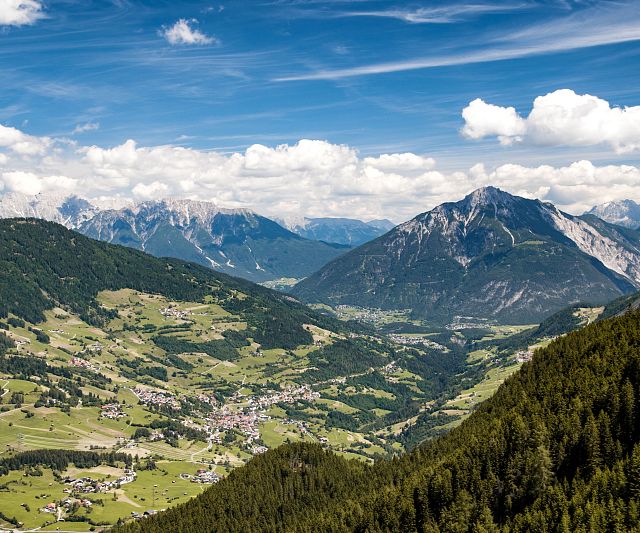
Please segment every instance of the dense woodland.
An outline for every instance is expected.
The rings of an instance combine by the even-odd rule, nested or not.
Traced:
[[[640,527],[640,312],[601,321],[555,341],[510,379],[460,427],[402,457],[372,465],[345,460],[315,445],[301,444],[283,446],[258,457],[194,500],[154,517],[117,528],[118,533],[193,532],[312,532],[434,532],[551,531],[555,532],[630,531]]]
[[[205,267],[173,259],[158,259],[138,251],[93,240],[68,230],[57,224],[35,219],[9,219],[0,221],[0,319],[12,314],[11,320],[26,320],[35,324],[45,320],[44,311],[60,306],[80,315],[88,323],[101,324],[115,313],[99,305],[95,298],[100,291],[128,288],[184,301],[202,301],[207,297],[214,297],[225,310],[241,316],[247,322],[250,335],[266,349],[274,347],[291,348],[312,342],[312,336],[303,328],[303,324],[313,324],[338,331],[346,328],[345,324],[314,312],[294,299],[246,281],[215,272]]]
[[[22,452],[7,458],[0,459],[0,475],[4,475],[10,471],[15,470],[19,470],[26,466],[36,467],[37,466],[50,468],[59,471],[64,471],[71,464],[81,469],[93,467],[104,464],[115,466],[119,462],[129,466],[132,464],[132,458],[130,454],[109,452],[110,453],[101,453],[90,451],[86,451],[45,449]]]

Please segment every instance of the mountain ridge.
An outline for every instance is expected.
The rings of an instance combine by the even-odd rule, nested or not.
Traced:
[[[594,215],[610,223],[633,229],[640,229],[640,205],[633,200],[627,199],[628,200],[614,201],[597,205],[585,212],[585,215]]]
[[[586,300],[600,304],[632,291],[640,286],[640,234],[586,217],[576,217],[564,213],[551,204],[518,197],[491,186],[474,191],[458,202],[448,202],[417,216],[386,234],[325,265],[321,270],[298,284],[291,293],[306,301],[332,304],[348,304],[389,309],[413,309],[415,317],[448,321],[454,316],[481,317],[520,323],[535,322],[571,303]]]
[[[365,222],[355,219],[340,217],[325,217],[317,218],[301,217],[303,218],[276,219],[282,226],[303,237],[315,240],[352,246],[358,246],[376,238],[395,227],[394,223],[386,219],[376,220]]]
[[[27,197],[15,193],[0,198],[0,218],[9,218],[18,216],[40,218],[56,222],[94,238],[139,249],[160,257],[167,256],[192,261],[216,270],[258,282],[287,278],[299,279],[308,275],[349,248],[343,246],[305,239],[282,227],[272,220],[247,209],[229,209],[220,207],[211,202],[173,199],[143,202],[136,204],[100,202],[94,204],[75,195],[51,194]]]

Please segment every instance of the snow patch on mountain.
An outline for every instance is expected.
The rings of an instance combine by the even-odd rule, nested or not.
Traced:
[[[595,206],[585,213],[594,215],[610,223],[634,229],[640,228],[640,205],[632,200],[622,200],[609,202]]]

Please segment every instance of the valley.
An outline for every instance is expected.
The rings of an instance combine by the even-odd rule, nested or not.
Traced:
[[[405,451],[426,435],[433,436],[460,423],[481,400],[489,396],[505,378],[521,366],[514,356],[496,357],[492,347],[467,353],[464,365],[444,370],[439,378],[434,377],[436,365],[419,365],[412,358],[461,356],[465,332],[391,333],[387,342],[376,333],[337,333],[308,324],[313,343],[290,349],[264,349],[246,337],[247,323],[212,300],[188,303],[129,289],[100,292],[97,302],[114,317],[101,327],[86,323],[76,315],[58,307],[46,312],[46,320],[36,326],[10,316],[2,327],[15,345],[5,355],[47,364],[44,374],[29,369],[11,375],[4,366],[0,380],[3,391],[0,417],[2,457],[31,450],[66,450],[116,452],[131,457],[137,477],[123,485],[116,482],[126,467],[119,462],[75,472],[73,468],[54,474],[46,468],[31,476],[11,471],[0,477],[0,486],[9,498],[0,503],[0,512],[15,518],[26,527],[37,527],[53,520],[45,506],[54,502],[62,517],[100,525],[184,502],[256,455],[287,442],[316,442],[346,457],[368,460]],[[380,352],[360,367],[346,361],[341,372],[323,366],[317,353],[339,345],[357,352],[360,342]],[[402,315],[372,310],[341,308],[341,316],[366,318],[375,329],[425,327],[414,322],[402,322]],[[91,483],[116,483],[89,493],[70,491],[66,477],[91,479]],[[481,339],[484,343],[506,338],[524,328],[494,326]],[[91,503],[65,507],[64,500],[78,502],[85,498]],[[192,353],[173,349],[186,343],[194,346]],[[464,377],[456,381],[452,371],[463,369]],[[208,343],[226,343],[210,351]],[[16,497],[25,505],[13,506]]]
[[[132,458],[129,466],[120,461],[84,469],[11,471],[0,477],[0,485],[8,497],[0,505],[0,512],[31,529],[62,518],[78,521],[78,531],[90,524],[97,526],[154,512],[188,500],[256,455],[288,442],[319,443],[343,456],[367,461],[408,450],[423,438],[435,436],[459,424],[525,361],[521,352],[500,355],[492,344],[529,329],[522,326],[490,326],[481,332],[461,330],[389,333],[385,342],[382,331],[429,329],[426,324],[407,320],[403,313],[340,307],[339,317],[361,320],[373,327],[372,332],[342,334],[308,324],[313,343],[290,349],[263,349],[246,336],[247,323],[211,299],[205,302],[175,301],[159,295],[124,289],[98,293],[98,303],[114,317],[99,328],[86,322],[59,307],[46,312],[46,321],[35,326],[10,315],[3,327],[5,335],[16,344],[5,356],[45,362],[49,371],[42,374],[2,372],[0,415],[2,457],[34,450],[65,450],[115,452]],[[313,365],[318,353],[342,343],[354,343],[349,349],[357,350],[359,341],[378,347],[379,357],[372,365],[335,371]],[[417,366],[404,351],[419,357],[464,355],[463,376],[459,380],[445,367],[439,387],[433,375],[436,365]],[[174,351],[173,344],[199,346],[206,351]],[[127,468],[134,472],[133,480],[120,482]],[[73,486],[67,479],[84,479],[83,485]],[[208,343],[230,343],[209,351]],[[483,342],[483,348],[470,351],[475,341]],[[55,514],[46,509],[54,502]],[[316,371],[312,379],[304,375]]]
[[[640,11],[637,0],[436,0],[288,0],[231,2],[115,0],[0,0],[1,89],[0,112],[0,533],[640,533],[640,68]]]
[[[0,502],[0,520],[13,527],[57,530],[62,522],[73,531],[87,531],[135,521],[187,502],[258,457],[292,443],[309,444],[366,465],[411,453],[415,448],[460,426],[540,349],[558,337],[611,315],[635,300],[625,297],[608,307],[574,303],[537,323],[509,323],[497,318],[459,315],[431,321],[406,308],[388,309],[358,305],[317,303],[306,307],[287,292],[279,292],[190,263],[153,257],[137,251],[85,238],[58,225],[34,220],[12,219],[0,222],[0,286],[5,294],[0,312],[0,488],[8,497]],[[283,289],[294,280],[284,279]]]

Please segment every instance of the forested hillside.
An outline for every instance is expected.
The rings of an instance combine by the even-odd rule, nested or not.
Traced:
[[[338,531],[379,532],[555,531],[561,532],[638,530],[640,523],[640,312],[601,321],[559,339],[541,351],[456,430],[396,460],[379,462],[372,466],[344,460],[314,445],[289,445],[269,452],[232,474],[198,498],[159,515],[117,529],[118,533],[192,532],[215,531],[223,532]]]
[[[98,324],[111,317],[108,310],[97,303],[96,296],[100,291],[127,288],[161,295],[178,300],[202,301],[207,297],[215,297],[227,311],[245,316],[266,347],[303,344],[312,340],[310,334],[302,328],[303,324],[327,324],[328,319],[314,313],[291,298],[240,279],[231,277],[194,264],[172,259],[156,259],[142,252],[100,242],[70,231],[60,225],[35,219],[9,219],[0,221],[0,315],[3,319],[10,313],[35,324],[44,320],[44,311],[60,306],[80,315],[86,322]],[[331,321],[332,327],[340,327],[339,321]]]

